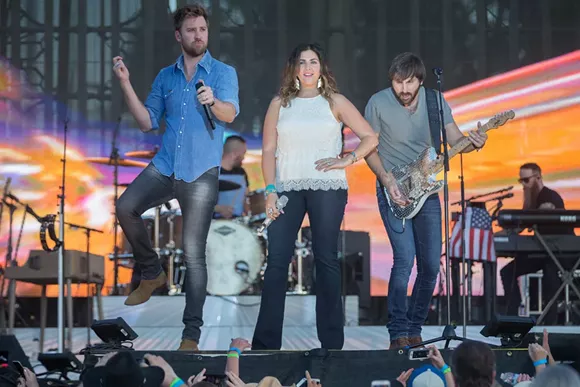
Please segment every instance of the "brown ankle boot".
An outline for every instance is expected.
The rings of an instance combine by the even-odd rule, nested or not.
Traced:
[[[409,337],[409,344],[410,346],[414,346],[419,344],[423,342],[422,337],[420,336],[411,336],[413,337]],[[425,346],[420,346],[423,347]]]
[[[180,351],[193,351],[197,352],[199,351],[198,344],[195,340],[189,339],[182,339],[181,343],[178,349]]]
[[[125,305],[131,306],[138,305],[144,303],[149,300],[153,292],[158,288],[166,284],[167,278],[165,272],[162,271],[160,275],[156,279],[150,280],[141,280],[138,288],[131,293],[125,301]]]
[[[389,349],[398,349],[403,348],[409,345],[409,341],[407,337],[403,337],[393,340],[391,340]]]

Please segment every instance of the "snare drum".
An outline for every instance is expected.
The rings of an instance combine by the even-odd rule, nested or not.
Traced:
[[[206,256],[208,279],[207,290],[209,294],[222,296],[231,295],[238,295],[247,289],[256,281],[265,259],[265,252],[257,235],[249,228],[243,224],[229,220],[212,220],[207,240]]]
[[[251,215],[249,219],[250,223],[260,222],[266,219],[266,199],[264,194],[265,190],[263,189],[253,191],[248,194],[248,198],[250,210]]]

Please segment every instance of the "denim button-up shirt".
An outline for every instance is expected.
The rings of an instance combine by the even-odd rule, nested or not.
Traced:
[[[164,175],[169,176],[174,175],[175,179],[191,182],[213,167],[220,166],[223,149],[223,139],[226,123],[219,120],[210,113],[216,127],[213,131],[202,106],[197,99],[196,83],[201,80],[212,89],[216,99],[233,104],[237,115],[239,114],[238,79],[234,68],[214,59],[207,50],[197,66],[193,77],[188,83],[184,71],[183,55],[175,63],[162,69],[157,76],[145,104],[151,118],[152,128],[157,130],[160,121],[165,113],[166,128],[160,149],[152,161],[156,168]]]

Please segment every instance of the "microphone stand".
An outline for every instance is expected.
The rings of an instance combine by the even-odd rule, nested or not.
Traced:
[[[62,182],[60,187],[60,195],[57,196],[60,202],[59,217],[60,222],[59,227],[59,238],[61,242],[58,255],[58,300],[57,313],[58,317],[57,321],[58,329],[57,335],[58,339],[58,353],[64,353],[64,271],[64,218],[65,214],[64,210],[65,204],[65,187],[66,165],[67,134],[68,130],[68,118],[66,118],[64,122],[64,145],[62,163]],[[72,325],[69,328],[69,346],[72,346]]]
[[[440,130],[442,139],[443,154],[444,170],[444,218],[445,231],[446,271],[446,282],[447,304],[447,325],[451,325],[450,302],[450,270],[449,245],[450,247],[449,238],[449,199],[448,182],[449,160],[447,135],[444,126],[443,104],[442,97],[442,79],[441,81],[442,70],[438,69],[435,73],[437,80],[439,95],[438,94],[439,100]]]
[[[7,201],[7,197],[6,192],[3,196],[2,203],[0,203],[0,221],[3,210],[4,205],[8,207],[9,213],[9,219],[8,226],[9,224],[7,247],[5,259],[5,268],[15,265],[12,257],[13,247],[13,223],[14,213],[16,209],[16,205]],[[5,275],[6,274],[2,273],[2,282],[0,288],[0,333],[4,333],[4,331],[8,328],[6,324],[5,307],[4,293],[5,283]]]
[[[85,233],[86,237],[86,274],[87,296],[87,348],[91,345],[90,337],[91,327],[91,312],[93,308],[92,301],[92,296],[90,286],[90,278],[91,274],[90,269],[90,233],[92,232],[103,233],[103,231],[95,229],[80,225],[69,223],[65,223],[72,229],[83,229]]]
[[[109,164],[114,163],[113,173],[114,183],[114,227],[113,231],[114,237],[114,249],[113,253],[114,265],[114,280],[113,289],[111,293],[113,295],[119,295],[118,288],[118,250],[117,243],[118,225],[119,227],[116,211],[117,213],[118,190],[118,171],[119,151],[117,147],[117,138],[122,118],[120,113],[114,132],[112,142],[112,148],[109,160]]]
[[[465,247],[465,214],[466,208],[464,184],[463,159],[463,154],[460,152],[460,173],[459,180],[460,178],[461,212],[461,237],[460,241],[461,245],[461,256],[463,269],[469,271],[469,282],[471,279],[471,267],[467,267]],[[462,288],[463,296],[462,294],[463,336],[467,337],[466,327],[467,325],[467,313],[469,313],[469,320],[471,320],[471,296],[469,300],[469,309],[467,309],[466,300],[466,287],[465,278],[466,274],[465,270],[462,276]]]

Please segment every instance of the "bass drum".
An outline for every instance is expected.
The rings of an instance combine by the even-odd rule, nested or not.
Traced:
[[[224,296],[239,295],[250,287],[257,279],[265,259],[265,254],[258,236],[250,228],[239,222],[228,220],[213,220],[208,234],[206,253],[206,257],[208,277],[207,292],[212,295]]]

